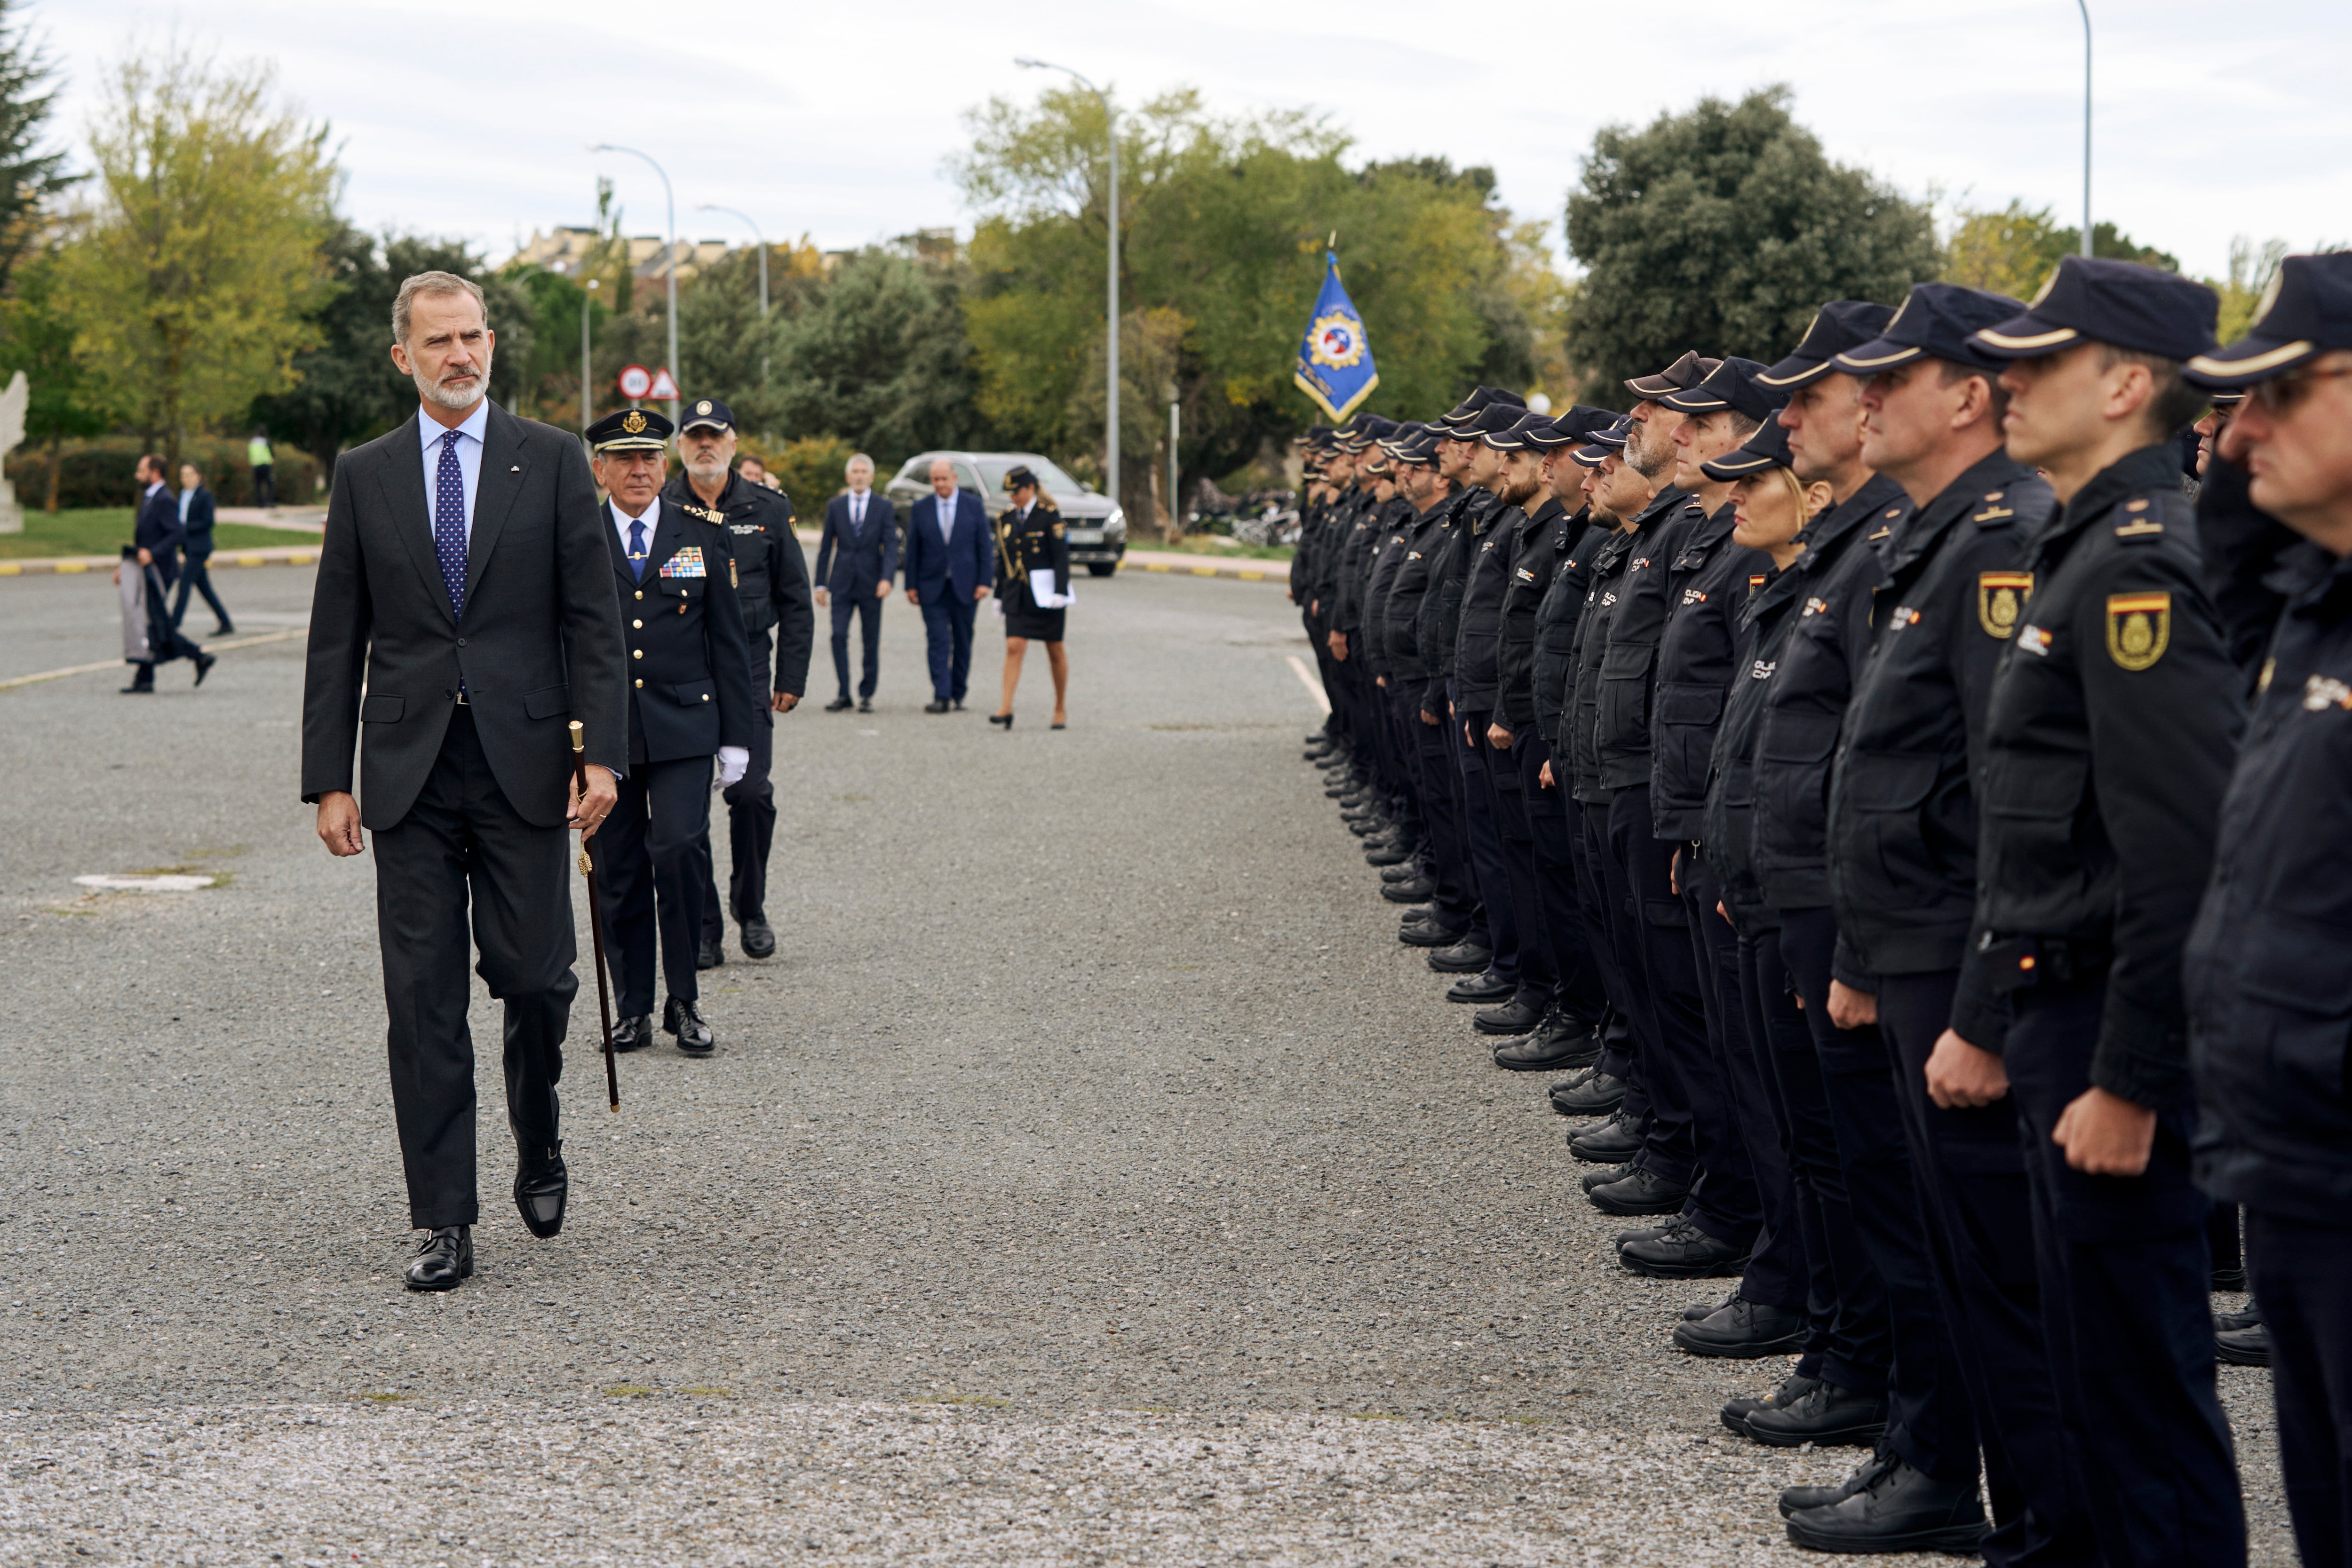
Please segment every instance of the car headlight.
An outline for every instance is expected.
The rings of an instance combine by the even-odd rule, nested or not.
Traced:
[[[1123,532],[1126,527],[1126,520],[1122,507],[1114,507],[1105,518],[1104,526],[1108,531]]]

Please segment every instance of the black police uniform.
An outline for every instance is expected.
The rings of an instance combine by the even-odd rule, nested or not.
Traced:
[[[725,531],[730,540],[756,689],[772,680],[774,694],[803,695],[814,638],[814,616],[806,558],[793,529],[793,510],[789,497],[730,473],[715,504],[705,505],[682,470],[663,488],[662,501]],[[761,705],[746,774],[722,792],[730,818],[730,876],[723,907],[731,909],[740,927],[764,926],[767,867],[777,814],[772,779],[775,715],[770,703]],[[716,948],[724,936],[722,907],[707,831],[699,848],[709,890],[699,932],[704,945]],[[747,955],[762,957],[772,951],[772,936],[761,944],[748,929],[743,938]],[[725,405],[701,399],[694,409],[732,419]]]
[[[596,859],[619,1016],[635,1020],[652,1011],[656,950],[667,993],[663,1026],[677,1033],[680,1006],[698,1000],[695,959],[707,883],[698,848],[707,828],[713,758],[721,747],[751,747],[761,708],[725,531],[656,500],[641,559],[632,559],[628,520],[608,501],[607,516],[618,521],[608,536],[629,653],[630,759],[615,807],[595,835]],[[630,415],[649,421],[655,416],[629,409],[591,426],[589,436],[601,448]]]
[[[1479,925],[1482,914],[1470,865],[1465,827],[1461,815],[1457,779],[1447,741],[1444,696],[1415,633],[1416,619],[1428,593],[1436,557],[1449,540],[1448,519],[1458,496],[1451,491],[1417,516],[1381,613],[1381,633],[1391,670],[1395,706],[1407,743],[1423,823],[1423,873],[1435,886],[1430,899],[1434,922],[1444,932],[1465,936]],[[1424,723],[1423,714],[1435,715],[1438,724]]]
[[[1005,636],[1056,643],[1064,639],[1066,607],[1044,608],[1036,603],[1028,575],[1032,570],[1051,570],[1055,595],[1066,596],[1069,593],[1069,559],[1065,522],[1050,500],[1040,491],[1028,508],[1008,507],[998,518],[995,530],[998,554],[995,595],[1003,607]]]
[[[2200,498],[2200,534],[2237,643],[2259,645],[2263,594],[2273,596],[2276,627],[2258,657],[2254,708],[2222,808],[2212,876],[2184,956],[2200,1118],[2196,1141],[2196,1178],[2212,1197],[2246,1206],[2249,1273],[2269,1330],[2283,1479],[2304,1563],[2351,1562],[2352,1375],[2352,967],[2343,962],[2346,932],[2352,931],[2352,563],[2294,537],[2252,505],[2242,470],[2232,476],[2237,514],[2218,529],[2208,526],[2222,461],[2215,459]],[[2190,380],[2219,393],[2241,392],[2352,344],[2352,254],[2286,257],[2274,299],[2243,340],[2187,362]]]

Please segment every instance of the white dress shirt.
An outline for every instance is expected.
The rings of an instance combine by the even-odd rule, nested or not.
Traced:
[[[475,513],[488,404],[484,397],[457,426],[457,455],[461,475],[465,536],[468,546]],[[445,427],[420,405],[419,422],[425,494],[428,502],[425,517],[428,533],[436,526],[436,499]]]
[[[951,542],[951,528],[960,491],[952,488],[944,497],[935,497],[937,504],[937,523],[943,543]]]
[[[661,505],[657,495],[639,517],[631,517],[624,512],[616,499],[608,501],[608,506],[625,557],[628,556],[629,532],[633,523],[642,522],[645,528],[644,541],[646,549],[649,557],[659,519]]]

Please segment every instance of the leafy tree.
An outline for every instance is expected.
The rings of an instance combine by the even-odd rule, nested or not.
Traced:
[[[2063,256],[2080,251],[2080,227],[2058,227],[2049,208],[2031,209],[2014,199],[2000,210],[1961,208],[1946,246],[1942,275],[1945,280],[2031,300]],[[2177,258],[2154,247],[2137,246],[2110,223],[2097,223],[2093,229],[2094,255],[2102,258],[2127,260],[2177,273]]]
[[[1938,259],[1928,212],[1866,172],[1830,162],[1817,139],[1792,120],[1788,88],[1774,86],[1731,104],[1708,97],[1685,114],[1661,116],[1644,130],[1608,127],[1599,133],[1566,208],[1567,243],[1587,271],[1568,312],[1570,351],[1591,372],[1588,396],[1622,402],[1622,380],[1654,371],[1685,350],[1775,360],[1798,340],[1820,303],[1840,298],[1898,300],[1913,281],[1936,276]]]
[[[19,260],[42,236],[41,214],[49,202],[82,178],[63,172],[64,150],[45,150],[42,145],[54,101],[52,64],[29,38],[27,25],[15,20],[19,0],[0,0],[0,289],[5,289]]]
[[[47,473],[44,507],[58,510],[61,443],[66,439],[94,436],[105,433],[112,422],[76,353],[77,322],[59,286],[60,261],[53,248],[45,247],[14,267],[14,290],[0,305],[0,380],[19,370],[28,377],[26,435],[47,447]]]
[[[961,283],[954,269],[918,259],[902,248],[870,247],[841,261],[823,288],[813,292],[794,314],[775,323],[770,430],[782,435],[839,434],[886,467],[928,446],[979,444],[989,432],[977,406],[972,351],[961,307]],[[682,324],[689,307],[681,299]],[[737,372],[757,374],[753,364]]]
[[[2274,239],[2256,247],[2248,236],[2235,236],[2231,244],[2229,274],[2225,280],[2209,280],[2221,296],[2216,338],[2225,345],[2245,335],[2261,302],[2277,275],[2289,248],[2285,241]]]

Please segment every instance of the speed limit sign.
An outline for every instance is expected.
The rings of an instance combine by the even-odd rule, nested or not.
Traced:
[[[617,387],[622,396],[634,401],[646,398],[651,391],[654,379],[651,371],[642,365],[631,364],[621,369],[617,377]]]

